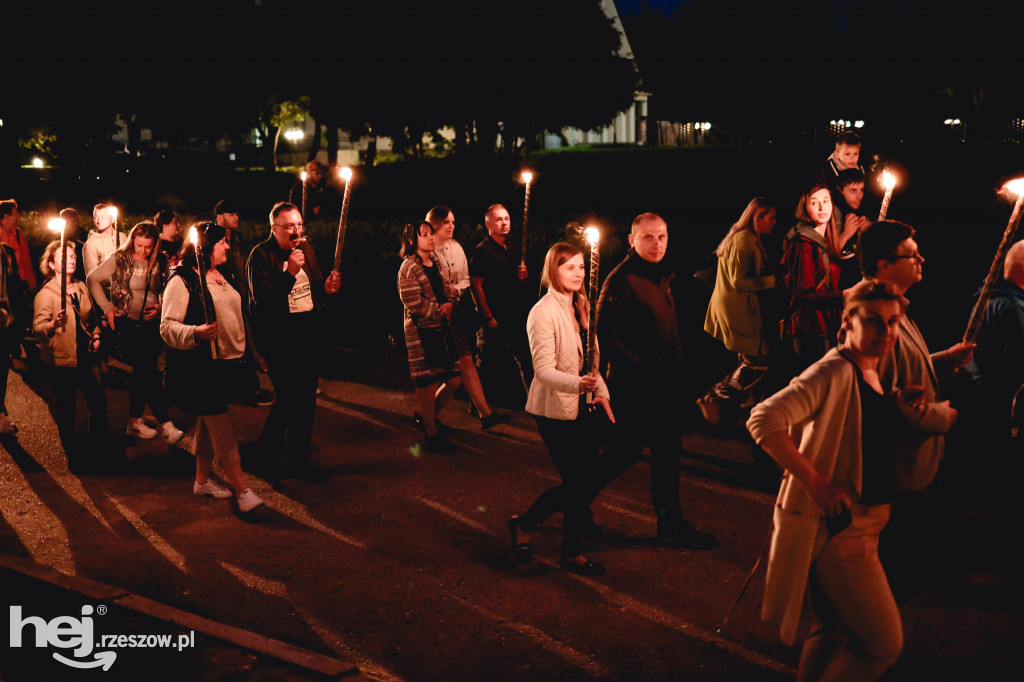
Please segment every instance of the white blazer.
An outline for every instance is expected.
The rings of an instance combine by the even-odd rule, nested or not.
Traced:
[[[578,417],[580,375],[583,359],[583,349],[581,337],[577,331],[571,296],[551,289],[532,308],[527,321],[527,328],[534,370],[534,377],[529,389],[526,406],[526,411],[532,414],[554,419],[573,420]],[[598,385],[595,392],[596,396],[608,398],[609,392],[602,377],[598,374]]]

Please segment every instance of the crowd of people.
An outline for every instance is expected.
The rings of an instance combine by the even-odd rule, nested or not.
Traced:
[[[978,340],[932,353],[909,312],[906,292],[923,277],[923,260],[911,225],[867,217],[859,137],[846,133],[797,202],[781,255],[769,253],[764,240],[784,218],[783,206],[762,197],[752,199],[717,247],[717,274],[703,329],[737,355],[737,366],[697,402],[703,417],[718,427],[745,424],[754,440],[784,471],[776,507],[763,614],[791,644],[803,623],[811,623],[800,664],[800,679],[875,679],[897,658],[903,642],[899,611],[877,548],[891,513],[910,515],[925,497],[943,458],[944,438],[959,418],[943,386],[963,367],[985,406],[1014,401],[1024,380],[1024,246],[1009,250],[1003,279],[987,307]],[[327,297],[340,290],[339,272],[324,273],[305,238],[302,207],[318,217],[331,210],[318,163],[291,198],[270,210],[270,236],[248,250],[238,232],[238,210],[227,200],[216,205],[215,220],[195,223],[197,240],[183,240],[176,215],[165,210],[123,235],[105,204],[96,205],[87,240],[78,241],[76,211],[66,208],[67,240],[48,244],[39,265],[44,281],[38,289],[13,200],[0,202],[0,434],[15,432],[3,402],[11,360],[26,329],[40,339],[40,357],[50,371],[58,430],[72,471],[90,471],[107,464],[107,411],[101,376],[105,356],[117,353],[132,368],[127,435],[177,444],[183,436],[167,412],[171,404],[196,417],[194,494],[235,499],[245,512],[262,502],[245,483],[229,402],[256,404],[258,367],[266,370],[277,396],[258,439],[258,472],[268,482],[321,475],[310,460],[321,338],[316,332]],[[708,551],[718,540],[686,519],[680,497],[681,416],[687,408],[683,344],[667,252],[670,227],[655,213],[641,213],[630,226],[628,254],[605,278],[596,301],[588,298],[586,258],[578,245],[560,241],[548,249],[540,275],[544,296],[530,290],[528,265],[509,247],[513,221],[504,205],[494,203],[483,216],[488,235],[468,253],[454,238],[455,213],[438,204],[402,231],[397,288],[404,310],[405,345],[417,404],[411,421],[425,434],[419,446],[441,454],[456,450],[439,415],[455,390],[463,387],[483,429],[507,423],[509,416],[490,407],[479,367],[488,362],[487,382],[507,382],[518,391],[562,480],[508,522],[510,549],[516,563],[532,562],[531,531],[555,513],[564,515],[560,567],[575,574],[602,575],[606,568],[584,556],[584,542],[603,536],[590,507],[600,491],[648,451],[657,540],[673,547]],[[90,410],[88,439],[75,438],[76,390]],[[226,475],[226,484],[211,472],[215,457]],[[1000,417],[996,427],[1009,432],[1010,420]],[[287,458],[278,455],[287,434]]]

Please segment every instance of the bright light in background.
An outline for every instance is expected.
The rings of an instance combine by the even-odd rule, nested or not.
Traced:
[[[865,123],[863,120],[858,120],[854,122],[854,127],[859,129],[863,127]]]
[[[301,140],[304,136],[304,131],[299,129],[292,130],[286,131],[284,135],[286,139],[292,141]]]
[[[32,161],[31,162],[33,167],[38,168],[42,168],[44,164],[42,159],[38,157],[33,157]]]

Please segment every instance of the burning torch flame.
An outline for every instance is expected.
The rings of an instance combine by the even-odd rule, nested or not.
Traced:
[[[306,171],[302,171],[300,174],[301,181],[304,183],[306,182],[307,175]]]
[[[106,208],[111,218],[116,221],[118,214],[118,210],[116,206],[111,205]]]
[[[344,179],[346,183],[350,181],[353,175],[353,171],[350,167],[344,166],[339,169],[339,174],[343,180]]]
[[[586,240],[592,245],[597,244],[600,238],[600,233],[597,227],[587,227],[584,231],[584,235]]]
[[[1019,196],[1024,195],[1024,178],[1019,178],[1017,179],[1011,180],[1004,184],[1002,189]]]
[[[522,181],[527,184],[531,183],[533,176],[532,172],[527,171],[521,172]]]
[[[51,231],[58,233],[63,233],[66,225],[66,220],[59,218],[54,218],[49,221],[48,226]]]
[[[891,190],[895,187],[896,183],[896,176],[886,170],[882,174],[882,181],[883,187],[887,190]]]
[[[188,234],[188,238],[190,242],[193,246],[197,246],[198,242],[198,233],[195,227],[190,227]]]

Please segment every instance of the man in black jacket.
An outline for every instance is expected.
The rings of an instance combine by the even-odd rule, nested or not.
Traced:
[[[668,233],[666,222],[655,213],[643,213],[634,220],[628,240],[631,248],[626,258],[605,279],[598,302],[597,334],[601,344],[602,360],[607,363],[607,380],[616,415],[613,440],[604,455],[613,459],[612,473],[616,476],[636,462],[644,446],[649,446],[652,455],[651,476],[652,501],[657,517],[657,538],[675,546],[696,549],[710,549],[718,542],[713,534],[700,531],[683,519],[679,497],[679,460],[681,449],[680,421],[684,406],[682,391],[682,348],[670,282],[674,275],[663,261],[667,249]]]
[[[277,394],[277,400],[264,425],[259,441],[260,470],[268,479],[278,479],[276,451],[287,430],[289,443],[288,476],[317,479],[318,472],[309,464],[310,442],[314,418],[320,349],[316,347],[321,336],[318,323],[323,294],[334,294],[340,289],[340,276],[334,271],[324,280],[312,247],[299,238],[303,228],[303,217],[293,204],[279,201],[270,213],[271,236],[252,250],[246,268],[252,304],[252,327]]]

